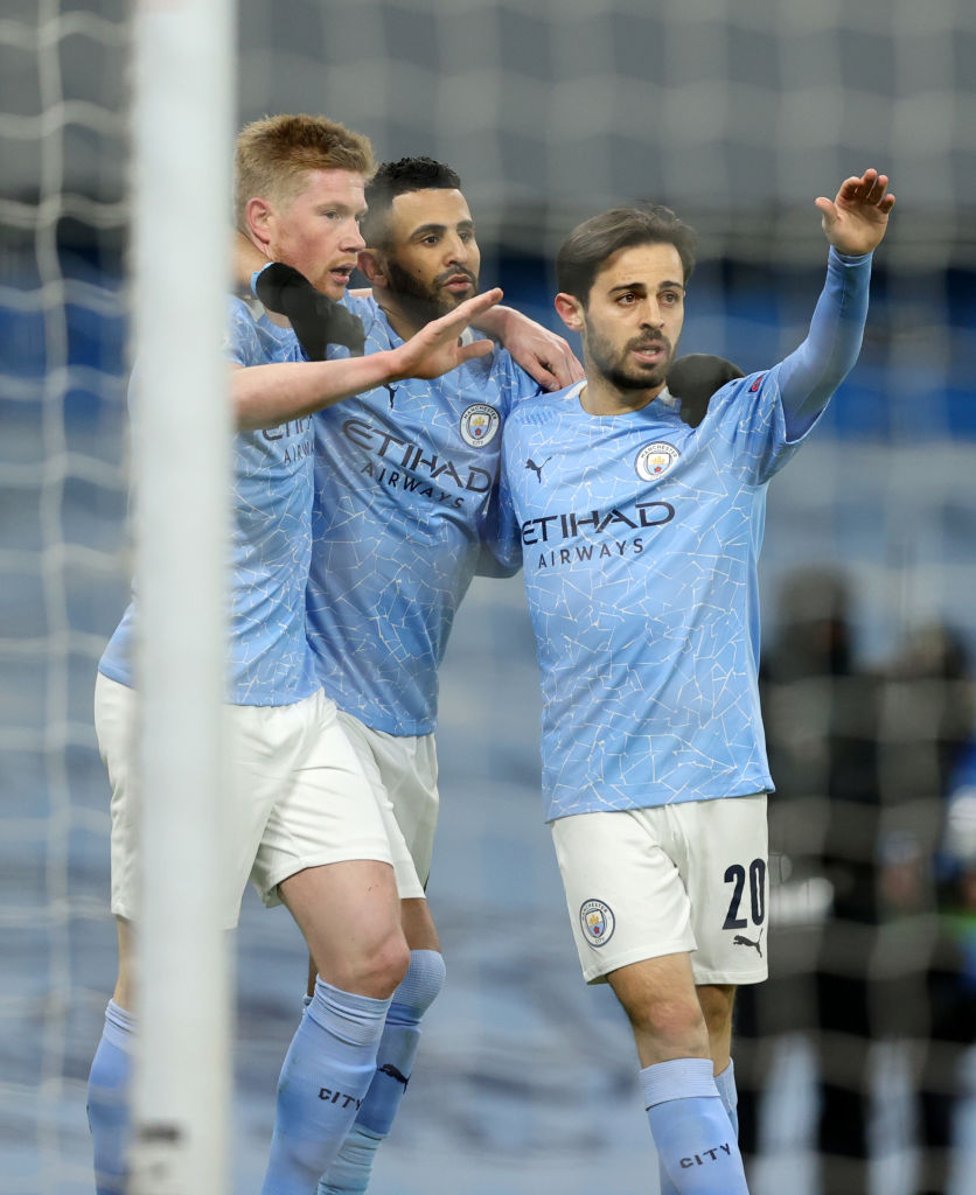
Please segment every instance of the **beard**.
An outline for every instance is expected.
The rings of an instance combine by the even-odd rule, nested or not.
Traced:
[[[436,277],[431,285],[424,285],[390,258],[386,263],[386,269],[391,289],[404,313],[412,323],[421,326],[451,312],[464,300],[477,292],[478,277],[469,270],[459,267],[455,267]],[[470,295],[456,295],[443,289],[443,284],[447,279],[459,275],[467,276],[473,285]]]
[[[590,330],[586,339],[586,352],[599,374],[619,391],[644,391],[664,386],[673,356],[673,347],[667,337],[662,334],[636,337],[627,343],[622,350],[617,350],[610,341],[594,331]],[[661,361],[653,366],[643,366],[629,359],[632,350],[652,347],[664,349],[664,355]]]

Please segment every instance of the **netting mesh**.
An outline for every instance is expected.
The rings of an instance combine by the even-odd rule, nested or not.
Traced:
[[[832,1190],[863,1181],[856,1150],[874,1153],[886,1191],[909,1191],[916,1139],[946,1149],[945,1116],[954,1124],[955,1195],[973,1183],[972,1104],[911,1096],[966,1083],[973,873],[970,659],[976,648],[974,409],[976,270],[976,8],[966,1],[676,0],[650,5],[640,0],[356,0],[241,0],[239,120],[282,111],[324,112],[371,136],[381,159],[428,153],[459,171],[485,253],[482,281],[504,283],[510,301],[551,324],[551,252],[576,220],[613,203],[648,197],[671,205],[702,232],[683,347],[721,353],[754,370],[777,360],[802,338],[822,278],[823,242],[811,200],[869,164],[889,171],[900,204],[878,260],[865,350],[823,425],[771,491],[763,574],[771,750],[783,798],[772,817],[781,941],[771,941],[776,981],[742,1008],[743,1083],[774,1094],[744,1110],[744,1143],[757,1155],[756,1190],[819,1190],[820,1159],[850,1151]],[[107,898],[107,792],[90,724],[94,664],[123,607],[127,588],[125,426],[129,6],[121,0],[7,0],[0,23],[0,611],[3,813],[0,853],[0,1190],[29,1195],[91,1190],[83,1087],[115,961]],[[430,1192],[431,1157],[444,1190],[527,1191],[548,1175],[566,1192],[647,1187],[649,1144],[634,1098],[629,1035],[610,1001],[580,985],[538,804],[537,698],[519,582],[477,585],[466,602],[447,664],[440,741],[445,818],[430,892],[454,978],[429,1023],[427,1057],[372,1189]],[[302,953],[284,921],[246,904],[243,924],[236,1192],[258,1190],[278,1060],[294,1021]],[[845,1111],[849,1140],[817,1136],[816,1093]],[[843,629],[848,670],[809,649]],[[877,1012],[895,1001],[915,1014],[897,1023]],[[918,1052],[934,1024],[942,1035],[935,1054]],[[873,1127],[869,1148],[854,1139],[865,1116]],[[878,1053],[877,1043],[911,1043],[909,1052]],[[873,1112],[858,1093],[878,1092]]]

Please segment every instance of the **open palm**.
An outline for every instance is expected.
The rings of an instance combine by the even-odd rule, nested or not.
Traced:
[[[884,237],[890,213],[895,203],[895,196],[887,192],[889,177],[872,168],[865,171],[861,177],[853,176],[843,181],[833,201],[821,195],[814,203],[822,215],[822,226],[829,242],[840,252],[852,256],[866,254],[874,250]]]

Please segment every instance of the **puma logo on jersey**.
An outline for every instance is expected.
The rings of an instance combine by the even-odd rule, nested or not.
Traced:
[[[406,1088],[409,1082],[409,1078],[403,1075],[401,1071],[394,1065],[388,1063],[378,1068],[379,1073],[383,1073],[400,1083]]]
[[[525,468],[533,470],[536,474],[539,482],[541,485],[542,475],[542,470],[551,458],[551,456],[538,465],[530,458],[525,462]]]
[[[763,931],[761,928],[758,939],[754,941],[740,934],[736,934],[733,939],[733,945],[742,945],[755,948],[762,959],[761,939]]]

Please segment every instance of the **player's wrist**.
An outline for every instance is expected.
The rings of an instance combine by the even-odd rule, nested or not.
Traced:
[[[872,258],[873,254],[873,249],[864,253],[852,253],[844,251],[831,243],[829,246],[829,257],[843,265],[848,266],[856,266]]]
[[[364,360],[377,368],[377,377],[374,384],[381,385],[392,382],[398,382],[412,376],[414,372],[407,360],[407,344],[401,344],[395,348],[380,351],[369,355]]]

